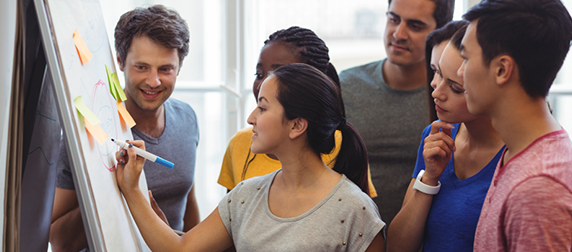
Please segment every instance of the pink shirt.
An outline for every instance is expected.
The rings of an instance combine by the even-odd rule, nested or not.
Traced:
[[[502,158],[497,167],[494,176],[483,205],[475,236],[474,251],[572,251],[572,144],[568,135],[564,129],[544,135],[536,140],[501,167]]]

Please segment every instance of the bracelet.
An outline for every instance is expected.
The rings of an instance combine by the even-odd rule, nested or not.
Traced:
[[[413,189],[429,195],[433,195],[437,194],[440,190],[441,184],[438,180],[438,182],[437,186],[432,186],[425,184],[422,181],[421,183],[421,179],[425,171],[426,170],[421,170],[418,175],[413,186]]]

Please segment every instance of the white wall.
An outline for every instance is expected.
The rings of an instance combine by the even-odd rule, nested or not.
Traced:
[[[0,33],[3,36],[0,36],[0,70],[0,193],[0,216],[4,216],[4,207],[5,169],[7,160],[6,159],[8,133],[9,109],[11,89],[12,66],[13,62],[16,19],[16,0],[4,0],[0,2]],[[4,237],[3,229],[0,229],[0,237]],[[0,218],[0,227],[3,227],[3,218]],[[1,238],[0,244],[3,248],[2,240]]]

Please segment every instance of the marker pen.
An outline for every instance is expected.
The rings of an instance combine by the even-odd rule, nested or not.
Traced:
[[[146,151],[133,146],[132,148],[135,150],[136,154],[148,160],[172,169],[174,166],[173,162],[168,161]],[[111,141],[118,145],[120,147],[124,149],[128,149],[130,145],[125,142],[119,140],[111,139]]]

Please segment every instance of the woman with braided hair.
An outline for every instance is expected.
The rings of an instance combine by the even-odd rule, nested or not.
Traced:
[[[368,163],[365,145],[359,134],[351,124],[346,122],[339,87],[322,72],[309,65],[301,63],[292,63],[277,67],[262,83],[259,88],[258,106],[249,116],[248,123],[253,125],[252,152],[273,154],[279,159],[282,168],[267,175],[251,178],[241,182],[221,200],[218,206],[205,220],[180,237],[155,214],[138,185],[139,179],[145,159],[136,155],[133,145],[145,150],[144,141],[129,141],[130,147],[116,153],[117,165],[117,181],[141,234],[152,251],[222,251],[234,245],[237,251],[385,251],[384,223],[381,219],[375,203],[368,195],[367,177]],[[333,170],[325,165],[319,154],[329,153],[335,148],[335,130],[341,131],[344,137]]]
[[[287,29],[279,30],[275,32],[265,41],[258,60],[253,88],[254,97],[258,102],[258,95],[261,84],[271,71],[275,70],[277,67],[291,63],[304,63],[314,67],[328,76],[339,88],[339,79],[335,67],[330,63],[329,50],[325,43],[312,30],[294,26]],[[265,175],[275,171],[281,167],[280,162],[275,156],[267,154],[254,154],[250,148],[252,141],[252,127],[248,127],[239,131],[231,138],[224,156],[218,183],[231,191],[239,182],[252,177]],[[322,159],[330,168],[334,167],[336,155],[339,151],[342,135],[340,131],[336,131],[336,145],[331,153],[322,154]],[[368,169],[369,194],[372,198],[378,196],[371,182]],[[344,111],[342,103],[342,111]]]

